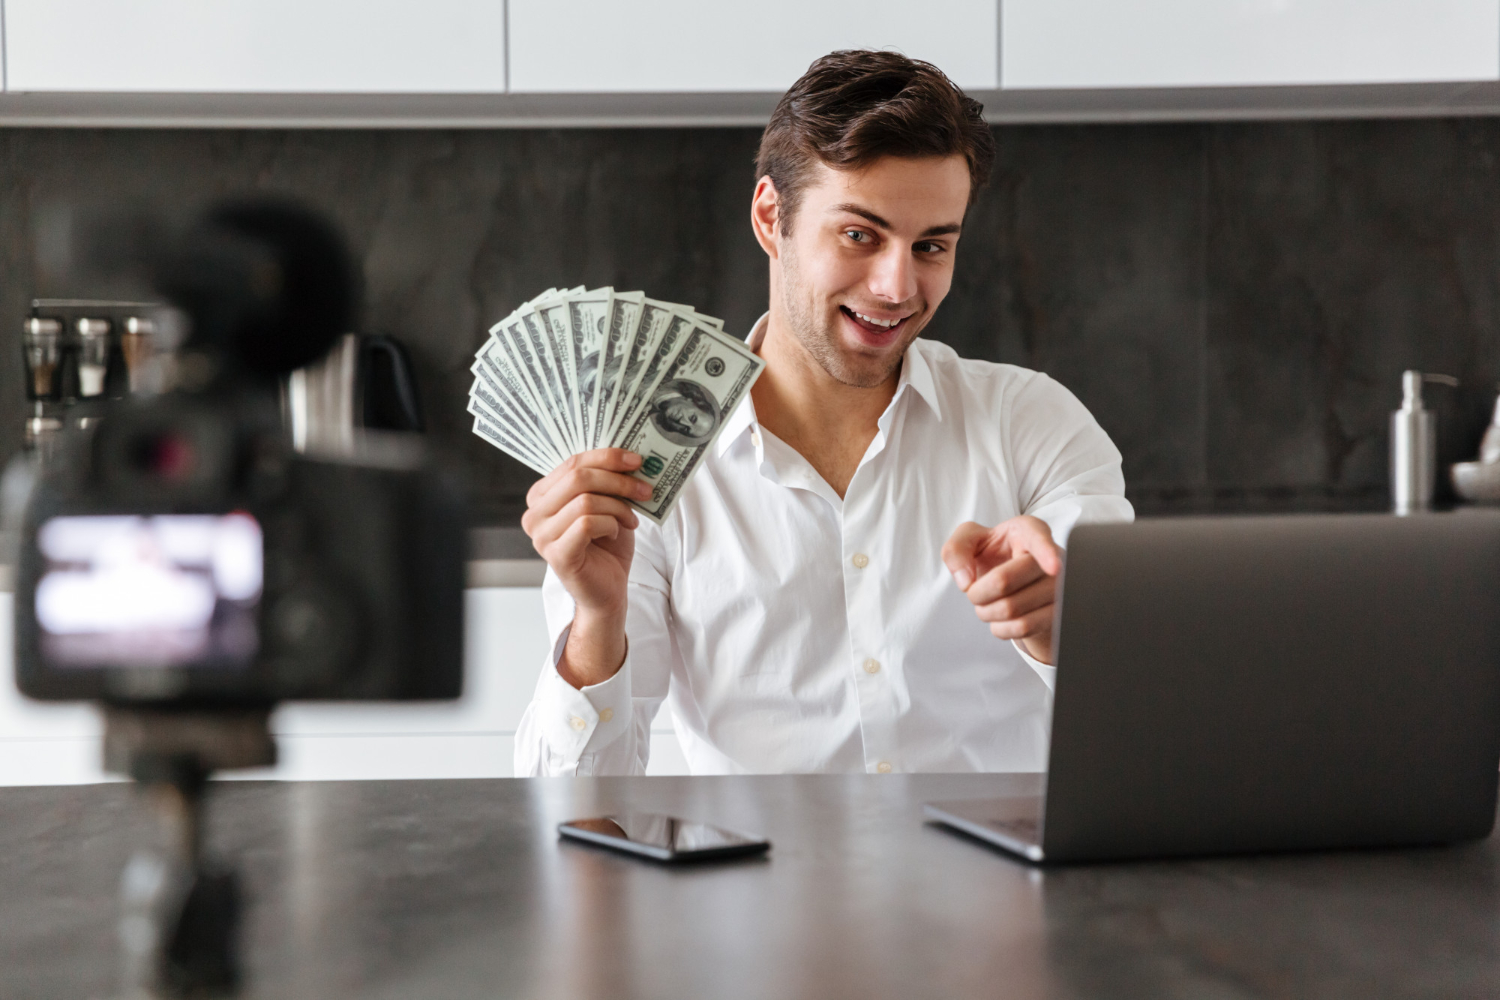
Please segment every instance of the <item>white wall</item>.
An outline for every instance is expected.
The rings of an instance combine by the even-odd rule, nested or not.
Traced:
[[[310,704],[282,706],[272,717],[282,761],[277,768],[228,776],[293,780],[344,780],[402,778],[486,778],[511,776],[513,736],[548,648],[539,587],[508,587],[469,590],[466,595],[465,695],[458,702],[430,705]],[[22,698],[13,684],[12,594],[0,594],[0,785],[67,784],[112,780],[99,767],[101,721],[90,706],[42,704]],[[667,717],[662,714],[654,725],[651,774],[682,774],[688,770]]]

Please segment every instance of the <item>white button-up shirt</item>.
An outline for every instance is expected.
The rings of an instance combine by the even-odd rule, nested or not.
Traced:
[[[553,648],[516,736],[516,774],[643,774],[648,760],[651,722],[664,698],[692,773],[987,771],[1036,771],[1046,769],[1053,672],[1014,644],[993,638],[940,559],[943,543],[966,520],[990,526],[1024,513],[1046,520],[1062,546],[1075,523],[1130,520],[1118,450],[1076,397],[1048,376],[1018,367],[960,358],[946,345],[918,339],[907,349],[895,394],[842,500],[800,454],[758,425],[750,397],[739,405],[664,525],[640,521],[630,576],[626,659],[618,674],[598,685],[575,690],[555,671],[573,615],[573,600],[549,570],[543,592]],[[748,340],[757,350],[767,322],[763,316]]]

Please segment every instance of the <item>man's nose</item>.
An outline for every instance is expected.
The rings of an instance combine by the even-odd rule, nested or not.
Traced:
[[[875,297],[893,304],[904,302],[914,297],[917,291],[914,271],[908,248],[894,241],[874,262],[868,288]]]

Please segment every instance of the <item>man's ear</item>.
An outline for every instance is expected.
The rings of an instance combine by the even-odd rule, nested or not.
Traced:
[[[760,178],[756,186],[752,200],[751,218],[753,230],[757,240],[769,257],[776,260],[779,256],[778,230],[780,217],[780,205],[778,193],[770,176],[766,175]]]

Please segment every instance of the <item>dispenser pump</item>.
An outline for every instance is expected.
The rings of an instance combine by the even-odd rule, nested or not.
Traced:
[[[1425,373],[1415,370],[1406,370],[1403,374],[1403,410],[1424,410],[1423,384],[1433,383],[1456,387],[1460,384],[1458,379],[1449,375]]]
[[[1393,508],[1398,515],[1431,509],[1436,476],[1436,425],[1434,415],[1424,406],[1423,385],[1431,383],[1457,387],[1460,382],[1452,376],[1407,370],[1402,377],[1403,397],[1401,408],[1391,414],[1391,481]]]

